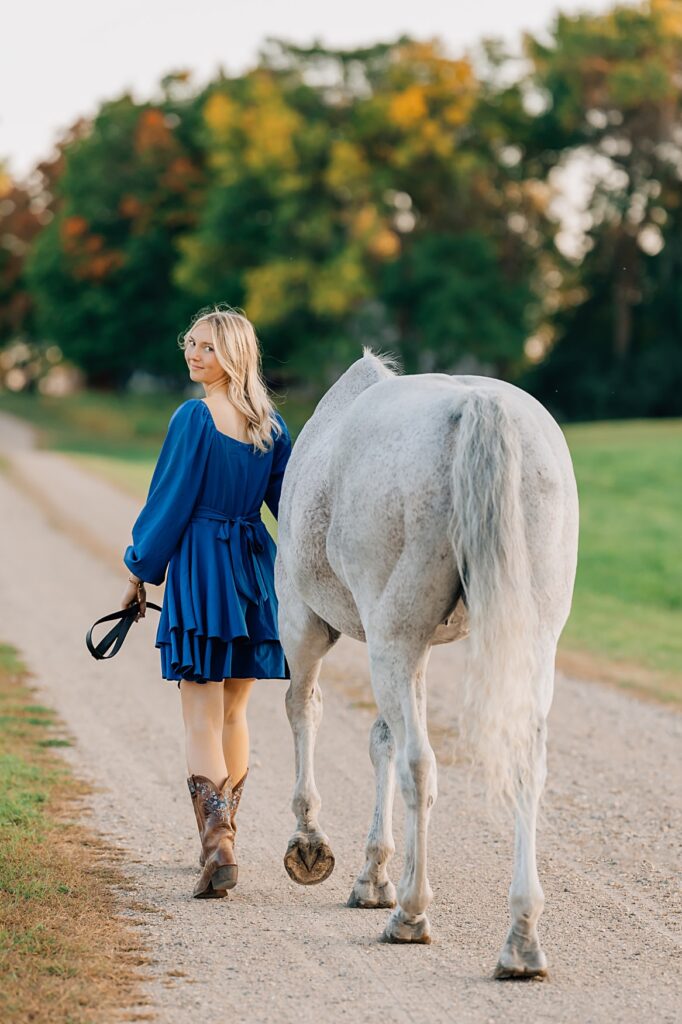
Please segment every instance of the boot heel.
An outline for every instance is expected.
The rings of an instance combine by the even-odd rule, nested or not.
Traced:
[[[211,878],[211,884],[214,890],[220,890],[231,889],[235,887],[237,883],[237,877],[238,869],[235,863],[230,865],[225,865],[216,869]]]

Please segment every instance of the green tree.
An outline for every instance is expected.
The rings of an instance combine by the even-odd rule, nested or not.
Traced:
[[[271,358],[293,372],[335,371],[358,351],[359,340],[397,347],[408,368],[451,365],[472,351],[482,362],[509,372],[522,358],[530,290],[527,282],[539,236],[534,223],[543,216],[536,194],[524,187],[522,169],[499,157],[510,138],[494,106],[501,96],[519,120],[525,117],[520,92],[479,83],[469,60],[445,57],[438,44],[402,40],[352,52],[295,47],[272,41],[258,68],[239,79],[220,79],[202,99],[209,184],[199,225],[180,242],[183,258],[176,271],[176,282],[204,303],[230,294],[262,328]]]
[[[176,339],[191,310],[186,297],[172,283],[172,272],[178,257],[178,240],[194,222],[203,187],[200,151],[193,147],[191,132],[183,132],[182,115],[187,115],[186,104],[167,99],[159,104],[137,104],[127,95],[103,105],[92,124],[82,124],[77,136],[62,145],[62,171],[51,187],[54,218],[37,239],[28,262],[28,277],[36,301],[38,325],[44,335],[58,343],[65,355],[84,368],[93,384],[110,385],[123,383],[135,369],[173,375],[181,372]]]
[[[682,112],[679,83],[682,60],[682,5],[676,0],[655,0],[638,6],[617,7],[603,15],[559,16],[548,43],[528,39],[528,51],[534,63],[532,83],[547,97],[547,108],[536,124],[549,162],[567,162],[579,156],[593,179],[584,209],[582,247],[566,269],[564,293],[549,321],[555,345],[529,379],[530,385],[563,415],[583,417],[679,414],[682,410],[682,371],[680,274],[682,214]]]
[[[0,344],[11,340],[19,335],[30,334],[32,329],[33,303],[25,275],[25,262],[31,243],[40,231],[45,221],[45,211],[34,200],[28,188],[13,179],[0,165]]]

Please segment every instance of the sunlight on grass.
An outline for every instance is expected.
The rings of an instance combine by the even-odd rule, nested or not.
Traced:
[[[564,647],[583,648],[606,657],[636,662],[658,671],[682,673],[682,444],[682,421],[630,421],[571,426],[565,430],[577,476],[581,507],[581,526],[579,560],[573,609],[562,640]]]

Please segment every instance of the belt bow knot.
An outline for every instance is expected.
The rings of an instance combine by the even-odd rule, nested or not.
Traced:
[[[259,512],[248,515],[231,517],[220,511],[204,506],[200,506],[193,511],[192,519],[211,519],[221,522],[216,536],[228,546],[237,591],[247,600],[260,607],[269,599],[268,589],[258,555],[265,551],[265,546],[258,532],[264,526]]]

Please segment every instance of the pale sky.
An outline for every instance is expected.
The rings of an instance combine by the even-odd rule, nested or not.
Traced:
[[[80,116],[93,114],[100,102],[130,90],[140,100],[152,94],[161,77],[170,70],[192,69],[196,83],[206,83],[222,63],[227,74],[238,73],[254,63],[260,45],[269,35],[305,46],[316,40],[338,49],[392,40],[404,33],[422,40],[439,35],[453,57],[485,36],[499,36],[516,43],[525,28],[537,32],[548,26],[557,10],[574,13],[580,10],[601,11],[614,5],[606,0],[523,0],[522,4],[507,0],[344,0],[331,4],[319,0],[189,0],[59,0],[36,0],[32,3],[14,4],[5,11],[0,62],[0,160],[7,160],[12,173],[24,176],[38,159],[49,155],[58,134]]]

